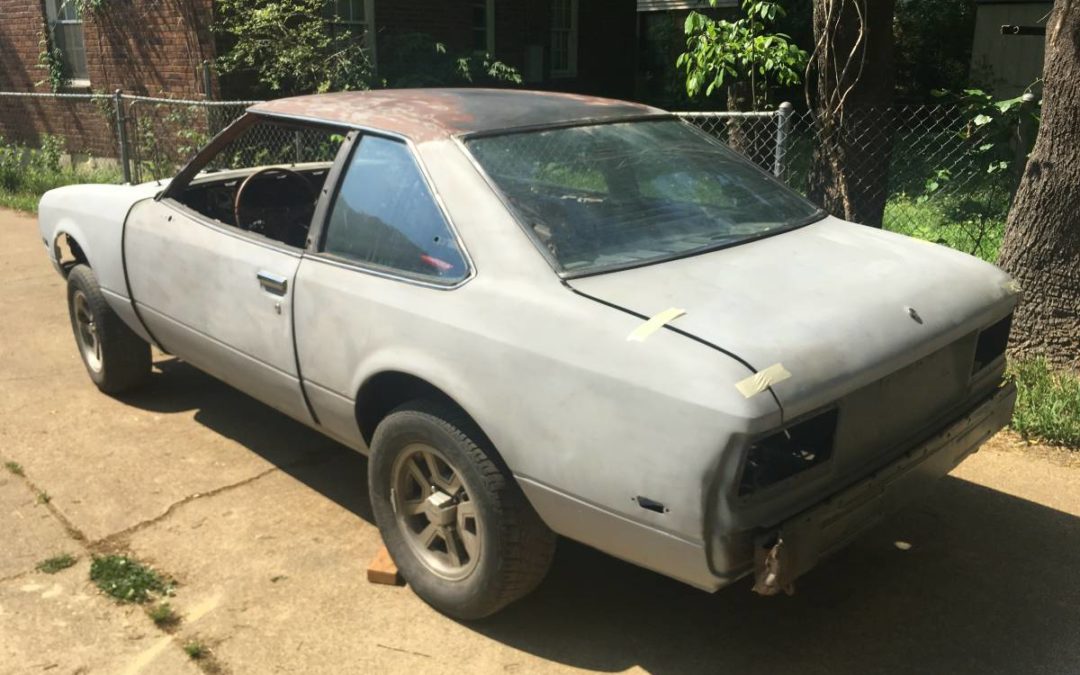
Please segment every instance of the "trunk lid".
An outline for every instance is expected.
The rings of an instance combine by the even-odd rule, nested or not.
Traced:
[[[881,406],[893,405],[916,390],[929,392],[924,402],[899,415],[906,422],[963,397],[968,388],[976,332],[1008,314],[1016,300],[1007,275],[992,265],[947,248],[831,218],[765,239],[683,259],[568,281],[575,290],[648,317],[673,307],[687,310],[670,325],[737,355],[759,371],[779,362],[792,376],[771,386],[788,420],[836,401],[893,373],[903,388],[878,392]],[[938,355],[915,373],[910,368],[934,354]],[[970,345],[957,342],[968,336]]]

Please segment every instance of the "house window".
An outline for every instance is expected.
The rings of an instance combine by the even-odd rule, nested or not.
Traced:
[[[73,85],[89,85],[83,22],[78,0],[46,0],[46,10],[52,46],[60,51],[63,65]]]
[[[331,30],[335,32],[342,31],[347,31],[361,41],[370,52],[372,63],[374,63],[375,33],[373,29],[374,15],[374,0],[328,0],[327,11],[332,17]]]
[[[483,52],[493,55],[495,51],[494,28],[494,0],[474,0],[472,4],[472,32],[473,40],[472,47],[474,51]]]
[[[577,75],[578,10],[578,0],[553,0],[552,6],[551,43],[551,76],[556,77],[572,77]]]

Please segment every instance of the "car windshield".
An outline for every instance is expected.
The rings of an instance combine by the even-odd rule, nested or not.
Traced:
[[[802,225],[825,216],[821,210],[707,134],[676,119],[663,119],[589,125],[488,136],[466,140],[468,149],[505,196],[529,232],[562,272],[574,275],[651,263],[740,243]]]

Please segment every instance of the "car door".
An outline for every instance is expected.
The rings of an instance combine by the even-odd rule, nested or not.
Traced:
[[[300,387],[292,333],[292,290],[301,251],[280,243],[260,242],[213,224],[171,199],[143,202],[132,211],[125,229],[124,250],[131,293],[138,314],[161,347],[233,386],[300,420],[311,420]]]
[[[125,225],[124,250],[129,286],[136,310],[155,340],[165,349],[214,376],[307,424],[314,421],[304,397],[295,352],[293,324],[294,280],[304,251],[269,234],[223,222],[234,209],[239,218],[240,208],[215,207],[205,185],[218,185],[225,195],[259,171],[251,163],[263,164],[262,169],[281,172],[305,171],[313,179],[326,174],[344,139],[332,130],[292,127],[281,121],[254,122],[244,118],[213,143],[182,172],[160,199],[141,202],[132,210]],[[251,205],[257,209],[288,185],[283,181],[264,190],[265,202]],[[191,177],[205,166],[221,173],[208,173],[191,185]],[[284,157],[305,147],[308,157]]]

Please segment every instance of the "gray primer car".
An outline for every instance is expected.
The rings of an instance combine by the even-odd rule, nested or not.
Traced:
[[[40,225],[47,251],[67,281],[73,328],[89,374],[102,390],[114,394],[144,382],[150,369],[150,342],[370,457],[369,485],[377,523],[396,562],[416,592],[440,610],[466,619],[488,615],[535,588],[548,568],[558,533],[710,592],[752,573],[759,593],[774,594],[892,508],[913,498],[1009,421],[1016,391],[1003,381],[1004,351],[1017,289],[1000,269],[958,252],[827,216],[714,140],[660,110],[623,102],[560,94],[482,90],[401,90],[297,97],[260,104],[218,136],[169,184],[71,186],[51,191],[40,202]]]

